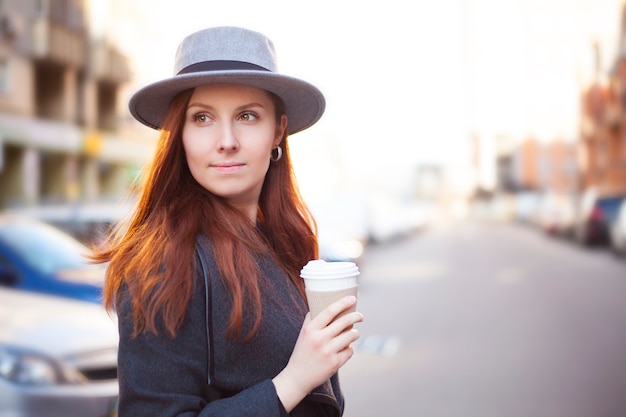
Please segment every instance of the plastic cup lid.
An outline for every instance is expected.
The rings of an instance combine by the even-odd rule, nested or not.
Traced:
[[[359,276],[359,270],[357,266],[354,262],[328,262],[324,260],[311,260],[301,269],[300,276],[307,279],[324,279],[341,278]]]

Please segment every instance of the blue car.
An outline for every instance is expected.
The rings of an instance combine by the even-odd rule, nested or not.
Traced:
[[[100,303],[106,265],[94,265],[85,257],[90,253],[90,249],[68,234],[48,224],[29,218],[0,215],[0,286],[72,298],[96,303]]]

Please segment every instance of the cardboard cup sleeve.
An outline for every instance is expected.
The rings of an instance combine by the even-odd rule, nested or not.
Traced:
[[[306,290],[307,299],[312,319],[316,316],[329,305],[338,300],[346,296],[351,295],[357,296],[358,287],[354,287],[330,291],[318,291]],[[344,311],[337,317],[340,317],[345,314],[356,311],[356,303],[352,308]]]

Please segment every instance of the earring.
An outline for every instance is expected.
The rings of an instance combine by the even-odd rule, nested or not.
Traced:
[[[276,146],[278,147],[274,148],[276,151],[276,156],[274,156],[273,149],[270,156],[270,159],[274,162],[275,162],[279,161],[282,157],[283,152],[281,147],[280,146]]]

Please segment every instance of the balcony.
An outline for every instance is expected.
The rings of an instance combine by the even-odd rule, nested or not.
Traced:
[[[130,81],[131,77],[130,70],[127,58],[118,50],[105,42],[98,42],[91,45],[91,51],[90,62],[92,73],[96,80],[114,84],[121,84]]]
[[[622,116],[622,111],[621,106],[617,103],[610,103],[606,106],[604,117],[604,121],[608,126],[612,128],[620,125]]]
[[[73,125],[66,123],[36,119],[0,113],[0,135],[3,143],[13,144],[25,148],[30,147],[38,149],[45,149],[74,154],[79,153],[82,147],[83,133],[79,128]]]
[[[24,117],[0,113],[0,151],[3,144],[10,144],[18,147],[52,151],[52,152],[79,155],[85,155],[99,160],[117,164],[134,163],[144,164],[148,154],[152,155],[154,148],[154,141],[130,140],[114,134],[97,131],[87,131],[71,124]]]
[[[46,18],[37,18],[32,25],[32,53],[35,58],[73,67],[84,68],[87,63],[87,37],[86,33],[52,21]]]

